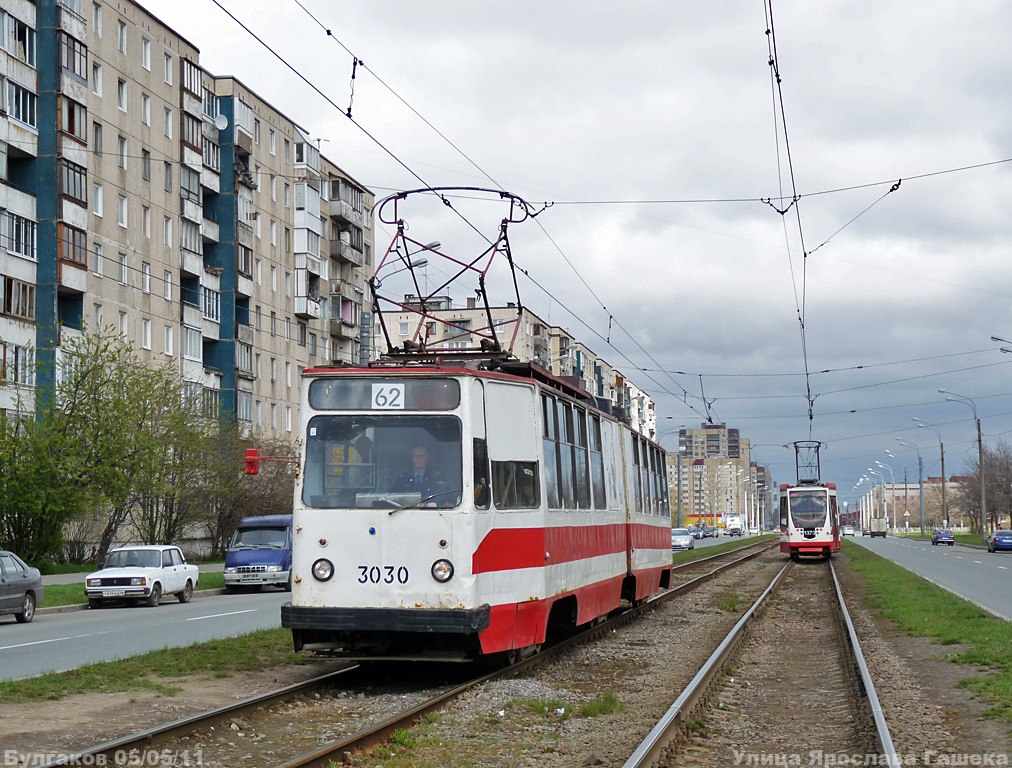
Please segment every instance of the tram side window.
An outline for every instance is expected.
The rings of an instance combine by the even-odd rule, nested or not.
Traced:
[[[586,411],[577,407],[574,411],[575,440],[574,453],[576,480],[576,506],[580,509],[590,509],[591,505],[590,484],[587,456],[587,428]]]
[[[556,448],[557,429],[556,410],[556,400],[546,395],[542,395],[543,435],[544,464],[547,504],[550,509],[556,509],[560,507],[558,472],[558,460]]]
[[[531,509],[540,507],[540,482],[537,462],[513,461],[492,461],[492,486],[493,498],[497,509]]]
[[[476,509],[487,510],[490,505],[489,467],[486,441],[479,438],[473,438],[473,466],[474,504]]]
[[[641,465],[640,469],[641,483],[643,489],[644,505],[641,511],[649,513],[654,513],[655,491],[652,480],[650,461],[650,452],[649,447],[644,440],[640,440],[640,449]]]
[[[660,516],[667,516],[669,513],[669,500],[667,492],[665,468],[664,460],[659,451],[656,447],[651,446],[650,451],[656,502],[656,513]]]
[[[591,480],[593,495],[594,508],[600,510],[606,509],[607,504],[604,475],[604,467],[602,450],[601,427],[600,417],[592,414],[589,425]]]
[[[559,410],[559,438],[558,443],[560,482],[562,497],[562,506],[567,509],[575,508],[574,438],[573,411],[572,406],[568,403],[562,402],[558,404]]]
[[[634,510],[641,511],[643,504],[643,497],[640,472],[639,444],[637,439],[633,436],[632,443],[632,453],[633,469],[631,476],[634,493]]]
[[[780,504],[780,525],[782,529],[786,528],[788,524],[788,514],[787,495],[781,497]]]

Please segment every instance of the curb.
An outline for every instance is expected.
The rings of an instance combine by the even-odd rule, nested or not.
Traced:
[[[36,614],[54,614],[74,612],[89,609],[89,605],[86,602],[81,604],[71,604],[67,605],[37,608]],[[192,599],[209,597],[226,594],[224,589],[209,589],[207,590],[198,590],[193,592]]]

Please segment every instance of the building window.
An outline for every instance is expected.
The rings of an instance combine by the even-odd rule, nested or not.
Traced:
[[[200,120],[192,115],[185,113],[183,115],[183,132],[182,141],[186,144],[198,151],[202,151],[203,140],[202,133],[202,124]]]
[[[37,128],[37,95],[31,91],[8,79],[7,84],[7,107],[8,117],[33,128]]]
[[[8,51],[16,58],[34,68],[36,64],[36,31],[25,22],[9,14],[3,14],[7,29],[6,38],[3,42]]]
[[[149,72],[151,68],[151,41],[146,38],[142,38],[141,53],[141,59],[142,67]]]
[[[208,137],[203,137],[203,165],[217,172],[220,170],[220,146]]]
[[[98,244],[95,244],[92,249],[93,257],[93,271],[96,276],[101,277],[103,273],[103,255],[102,246]]]
[[[297,344],[300,346],[306,346],[307,342],[307,328],[306,324],[301,322],[297,324]]]
[[[173,219],[167,216],[163,220],[163,244],[169,247],[173,246],[173,238],[172,240],[173,232]]]
[[[236,416],[239,421],[252,422],[253,412],[253,397],[251,392],[239,391],[237,394],[237,411]]]
[[[165,161],[163,165],[164,171],[164,188],[166,192],[173,192],[172,166],[171,162]]]
[[[94,94],[101,97],[103,92],[102,85],[102,76],[103,72],[101,64],[97,63],[92,63],[92,86]]]
[[[97,183],[93,183],[92,188],[92,203],[94,216],[103,217],[103,188],[101,184]]]
[[[0,377],[0,381],[9,382],[23,386],[34,387],[34,363],[32,350],[27,347],[0,342]]]
[[[220,317],[220,293],[206,286],[202,288],[202,312],[205,319],[214,321],[218,321]]]
[[[276,134],[274,130],[270,128],[269,133],[269,151],[272,156],[276,155]]]
[[[243,245],[238,245],[238,260],[237,269],[240,275],[252,278],[253,256],[253,250]]]
[[[166,325],[164,328],[163,350],[165,355],[174,355],[174,330],[172,326]]]
[[[6,250],[32,261],[37,261],[37,223],[31,220],[15,214],[7,210],[4,214],[4,246]]]
[[[126,285],[128,281],[128,255],[124,252],[120,252],[118,258],[118,279],[121,284]]]
[[[193,62],[188,59],[182,59],[183,81],[183,89],[188,92],[196,96],[201,97],[203,91],[200,72],[200,68]]]
[[[166,137],[171,138],[173,134],[173,112],[171,108],[165,107],[163,110],[163,132]]]
[[[151,178],[151,154],[149,150],[143,148],[142,153],[142,179],[149,182]]]
[[[118,201],[118,225],[124,228],[128,228],[128,200],[126,195],[120,194]]]
[[[36,286],[5,275],[3,279],[3,300],[2,309],[4,314],[22,319],[35,320],[35,302]]]
[[[202,341],[200,329],[187,326],[183,326],[183,345],[182,354],[185,359],[200,361],[202,358]]]
[[[201,193],[200,176],[199,172],[183,164],[180,169],[180,195],[182,199],[191,201],[200,204],[201,200]]]
[[[144,318],[142,321],[142,333],[141,344],[143,349],[150,350],[151,348],[151,323],[150,319]]]
[[[117,84],[117,101],[119,110],[126,112],[127,110],[127,104],[128,94],[126,81],[122,79],[118,79]]]
[[[145,238],[150,239],[151,235],[151,222],[150,207],[146,205],[142,205],[142,230]]]
[[[185,219],[181,219],[180,228],[181,232],[180,239],[180,246],[184,249],[193,253],[202,254],[202,242],[199,225],[194,222]]]
[[[60,159],[60,194],[84,205],[87,205],[87,171],[85,167],[71,162],[65,159]]]
[[[146,93],[141,93],[141,101],[142,109],[141,120],[144,125],[150,126],[151,116],[151,100],[150,95]]]
[[[173,81],[173,57],[167,53],[164,56],[164,71],[163,78],[165,83],[171,85]]]
[[[117,23],[117,48],[122,53],[126,53],[127,47],[127,26],[125,22],[120,19]]]
[[[151,289],[151,266],[149,262],[142,262],[141,275],[141,289],[144,294],[149,294]]]
[[[172,287],[173,279],[171,271],[166,270],[163,274],[163,298],[170,301],[172,300]]]
[[[60,96],[61,128],[63,134],[74,138],[83,144],[87,144],[87,110],[85,106],[65,96]]]
[[[93,4],[92,23],[92,30],[96,36],[101,37],[102,35],[102,6],[97,2]]]
[[[118,163],[120,168],[125,169],[127,168],[128,147],[128,141],[126,137],[120,136],[118,138]]]
[[[60,63],[62,68],[79,77],[82,81],[86,81],[88,72],[87,63],[88,63],[87,48],[85,44],[70,36],[66,32],[60,31]]]

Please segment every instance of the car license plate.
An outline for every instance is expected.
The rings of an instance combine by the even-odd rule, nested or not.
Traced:
[[[103,590],[102,595],[104,597],[114,597],[125,596],[125,590]]]
[[[260,579],[259,575],[253,574],[247,574],[242,576],[241,581],[257,581]]]

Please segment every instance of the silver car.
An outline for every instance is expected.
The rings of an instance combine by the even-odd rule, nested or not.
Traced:
[[[687,528],[673,528],[671,532],[671,546],[672,550],[689,550],[694,549],[694,540],[692,535]]]

